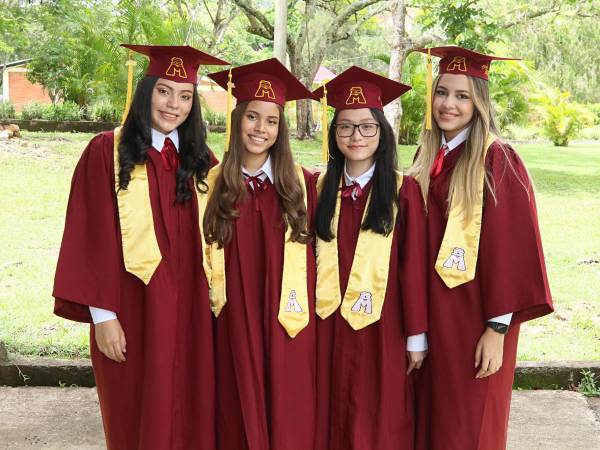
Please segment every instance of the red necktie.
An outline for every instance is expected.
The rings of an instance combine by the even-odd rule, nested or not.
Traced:
[[[258,193],[262,192],[266,190],[268,186],[268,176],[264,180],[260,177],[265,173],[261,171],[258,175],[251,176],[244,174],[244,181],[246,186],[251,190],[256,211],[259,211],[259,205],[257,197]]]
[[[362,193],[362,189],[359,184],[355,181],[354,181],[349,185],[344,185],[341,189],[340,187],[342,199],[343,198],[350,198],[357,199],[361,197]]]
[[[449,147],[444,143],[440,148],[431,168],[430,177],[434,178],[438,176],[441,172],[443,167],[443,163],[445,155]]]
[[[163,163],[163,167],[168,171],[173,170],[177,170],[179,163],[176,147],[169,137],[165,138],[163,147],[161,151],[161,156]]]

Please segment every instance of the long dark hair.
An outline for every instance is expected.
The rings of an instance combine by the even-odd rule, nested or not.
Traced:
[[[380,126],[379,144],[374,154],[375,162],[375,168],[372,180],[371,194],[365,219],[361,226],[363,230],[371,230],[377,234],[388,235],[394,228],[394,204],[398,205],[398,197],[397,174],[398,164],[394,133],[382,111],[371,108],[371,113]],[[345,157],[337,146],[335,126],[338,116],[338,111],[336,111],[329,129],[328,140],[330,152],[330,158],[318,202],[315,222],[317,236],[326,241],[333,239],[335,230],[330,229],[335,209],[340,180],[343,175]]]
[[[233,231],[233,220],[239,216],[236,206],[247,196],[247,190],[243,180],[242,169],[243,154],[245,150],[241,135],[241,124],[249,102],[240,102],[232,112],[231,121],[231,139],[228,150],[223,159],[221,172],[216,180],[213,192],[208,203],[204,219],[205,240],[209,243],[217,242],[220,248],[224,246],[231,240]],[[304,179],[299,180],[295,169],[289,141],[289,131],[284,115],[283,107],[279,106],[279,122],[277,139],[269,151],[271,157],[274,179],[274,187],[277,191],[285,225],[291,228],[291,240],[296,242],[307,243],[310,239],[307,229],[307,213],[303,195],[302,184]]]
[[[159,77],[146,76],[138,83],[129,113],[122,128],[119,149],[119,189],[126,189],[131,179],[131,172],[136,164],[145,164],[147,157],[147,149],[152,146],[151,129],[151,105],[153,89]],[[196,175],[196,188],[203,192],[207,189],[204,180],[210,167],[209,151],[206,142],[207,132],[202,120],[201,109],[195,84],[193,90],[192,108],[186,120],[178,127],[179,141],[179,155],[180,163],[176,174],[177,186],[177,202],[181,203],[189,200],[192,195],[190,178]]]

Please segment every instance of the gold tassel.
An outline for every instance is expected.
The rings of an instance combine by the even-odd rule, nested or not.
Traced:
[[[225,148],[224,151],[226,152],[228,151],[231,137],[231,120],[233,105],[233,96],[232,91],[234,84],[232,81],[232,69],[230,68],[228,73],[227,92],[227,107],[226,130]]]
[[[430,49],[428,49],[427,62],[426,84],[427,88],[426,109],[426,130],[432,130],[432,94],[433,74],[431,54]]]
[[[131,105],[133,89],[133,76],[134,66],[136,65],[136,61],[132,59],[132,52],[133,51],[129,50],[128,55],[128,59],[126,63],[128,70],[127,91],[125,107],[122,119],[122,124],[124,123],[127,117]]]
[[[329,160],[328,135],[328,125],[327,92],[326,83],[323,83],[323,96],[320,101],[321,101],[321,108],[322,106],[321,115],[322,141],[322,157],[323,161],[327,164]]]

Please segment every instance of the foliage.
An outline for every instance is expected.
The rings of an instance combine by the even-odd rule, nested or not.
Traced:
[[[569,142],[586,126],[591,126],[594,122],[594,115],[582,105],[575,102],[570,101],[570,93],[549,90],[549,92],[540,94],[532,98],[538,106],[543,116],[543,127],[545,135],[552,141],[555,146],[568,146]]]
[[[595,373],[590,370],[585,369],[580,372],[582,377],[577,387],[577,391],[585,396],[600,396],[600,380]]]
[[[0,101],[0,119],[11,119],[16,117],[16,115],[14,107],[11,103],[7,102]]]
[[[82,109],[75,103],[71,101],[67,101],[63,103],[59,103],[51,105],[45,110],[43,115],[43,119],[47,120],[60,121],[76,121],[82,119]]]
[[[401,97],[402,107],[403,111],[398,134],[398,139],[400,143],[407,144],[417,144],[422,127],[426,104],[426,70],[425,59],[419,53],[412,53],[407,59],[404,65],[403,76],[403,81],[412,86],[412,90],[405,94]]]
[[[21,113],[21,118],[24,120],[35,120],[44,119],[44,117],[47,113],[45,112],[52,106],[36,102],[32,102],[25,105],[24,106]]]
[[[593,114],[595,115],[594,125],[600,125],[600,103],[592,103],[594,104],[590,104],[586,105],[587,109]]]
[[[121,113],[113,104],[109,99],[102,99],[93,103],[89,109],[89,115],[91,120],[103,122],[115,122],[119,121]]]
[[[203,111],[203,117],[208,125],[219,126],[226,126],[226,114],[224,113],[212,111],[212,110],[206,107]]]

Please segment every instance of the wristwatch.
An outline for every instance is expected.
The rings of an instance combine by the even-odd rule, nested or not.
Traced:
[[[494,330],[494,331],[504,335],[508,332],[509,327],[510,326],[503,323],[491,321],[487,321],[487,327],[488,327]]]

